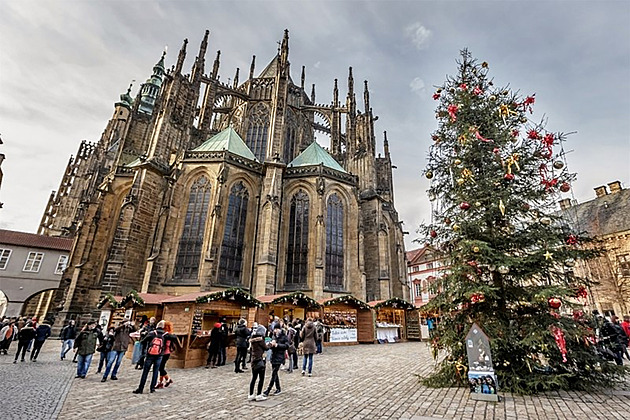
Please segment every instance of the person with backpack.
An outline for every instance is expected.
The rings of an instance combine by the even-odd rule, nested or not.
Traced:
[[[60,338],[62,342],[62,346],[60,356],[60,360],[63,361],[68,351],[74,348],[74,343],[77,334],[75,326],[75,320],[70,320],[68,324],[61,330],[60,334]]]
[[[160,364],[165,351],[166,341],[169,337],[164,330],[164,323],[162,320],[154,330],[150,331],[140,342],[146,347],[146,354],[143,367],[143,370],[138,388],[131,392],[135,394],[142,394],[147,380],[149,371],[153,369],[152,379],[150,385],[150,393],[154,393],[157,383]]]
[[[315,326],[311,318],[309,318],[301,332],[300,337],[302,342],[303,356],[303,362],[302,375],[305,376],[307,367],[307,361],[308,363],[308,376],[311,378],[312,374],[313,355],[316,351],[316,343],[319,337]]]
[[[165,369],[166,364],[168,361],[172,352],[176,351],[176,343],[181,348],[181,344],[176,336],[172,334],[172,323],[167,321],[162,320],[158,324],[158,328],[163,324],[162,328],[164,329],[165,333],[165,343],[164,354],[161,361],[159,369],[160,376],[158,386],[157,384],[156,389],[159,389],[170,386],[173,382]]]
[[[36,362],[42,347],[45,341],[51,334],[51,327],[48,320],[45,320],[42,324],[38,325],[36,329],[36,335],[33,350],[30,357],[30,361]]]
[[[246,368],[246,363],[248,344],[248,339],[251,333],[251,331],[247,328],[245,319],[240,319],[237,326],[235,331],[236,339],[236,344],[237,352],[235,360],[235,373],[243,373]]]
[[[75,378],[85,379],[91,363],[93,355],[96,349],[97,341],[102,341],[103,339],[102,335],[95,328],[96,323],[93,321],[89,321],[79,334],[74,342],[74,347],[77,349],[75,354],[78,355],[77,366],[77,374]]]
[[[265,354],[268,348],[265,338],[266,332],[266,328],[261,325],[256,328],[250,338],[251,356],[251,366],[252,378],[250,382],[248,400],[263,401],[268,398],[262,394],[262,389],[264,385],[265,372],[266,368],[266,359]],[[254,392],[256,381],[258,381],[257,392],[255,395]]]
[[[316,346],[316,354],[321,354],[322,352],[322,342],[325,330],[324,331],[324,326],[322,322],[318,317],[315,322],[316,331],[317,333],[317,337],[315,342]]]
[[[148,323],[142,323],[143,327],[140,330],[140,335],[141,339],[140,342],[143,343],[143,340],[148,334],[156,329],[156,317],[151,317],[148,321]],[[142,346],[142,354],[135,367],[137,370],[142,369],[144,365],[144,361],[147,353],[147,348],[146,344]]]

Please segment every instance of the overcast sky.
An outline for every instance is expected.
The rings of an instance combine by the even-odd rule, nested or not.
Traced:
[[[565,149],[575,150],[568,155],[569,169],[579,174],[572,193],[580,203],[594,198],[593,188],[615,180],[630,186],[630,1],[538,1],[516,2],[482,1],[225,1],[0,1],[0,127],[4,177],[0,193],[0,228],[35,232],[51,191],[57,189],[69,156],[75,153],[81,140],[97,141],[112,113],[114,102],[134,79],[134,96],[140,82],[148,78],[164,47],[168,45],[167,68],[173,64],[184,37],[190,40],[186,68],[190,68],[205,29],[211,30],[206,63],[213,61],[216,50],[221,50],[221,79],[227,81],[240,66],[242,75],[247,75],[252,55],[257,55],[257,72],[274,56],[285,27],[290,30],[290,56],[293,79],[298,81],[301,65],[306,66],[306,84],[316,83],[317,103],[330,103],[334,77],[339,79],[342,98],[346,92],[347,67],[353,66],[356,86],[368,79],[374,112],[377,116],[378,149],[382,152],[382,131],[387,130],[395,173],[395,203],[408,234],[407,249],[415,248],[416,228],[424,220],[429,221],[428,181],[421,176],[436,121],[434,115],[433,86],[441,84],[447,74],[454,74],[459,50],[467,46],[476,58],[490,63],[490,74],[498,85],[507,84],[526,95],[536,93],[535,119],[547,116],[549,131],[578,132],[570,137]]]

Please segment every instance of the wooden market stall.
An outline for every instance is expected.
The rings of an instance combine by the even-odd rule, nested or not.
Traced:
[[[173,333],[177,335],[182,345],[176,352],[172,353],[169,363],[174,367],[188,368],[201,366],[206,363],[207,355],[206,347],[209,341],[210,332],[214,324],[225,318],[229,330],[228,341],[228,359],[234,356],[236,350],[232,347],[234,340],[234,329],[239,319],[243,318],[247,319],[249,309],[254,307],[262,308],[263,304],[248,293],[238,287],[222,291],[214,292],[198,292],[170,298],[163,301],[163,319],[173,324]]]
[[[111,325],[118,325],[118,322],[123,320],[125,315],[125,309],[120,306],[120,302],[125,297],[121,296],[115,296],[108,293],[101,299],[97,305],[97,308],[101,310],[98,323],[105,330]]]
[[[362,343],[374,343],[374,322],[373,313],[369,305],[350,295],[344,295],[325,299],[318,301],[322,305],[321,312],[321,318],[327,329],[324,339],[324,344],[328,346],[337,345],[348,345]]]
[[[315,300],[301,292],[295,292],[290,293],[260,296],[256,298],[265,305],[263,308],[258,308],[255,310],[250,310],[250,317],[248,321],[249,326],[254,321],[267,327],[276,315],[281,319],[287,318],[291,321],[295,319],[299,319],[304,320],[310,317],[315,318],[319,317],[321,305]]]
[[[380,343],[394,342],[411,338],[415,339],[419,332],[419,323],[416,309],[411,303],[399,298],[392,298],[388,300],[373,301],[368,303],[375,312],[375,324],[377,341]],[[408,332],[412,334],[408,338]]]
[[[132,291],[120,301],[120,306],[125,308],[127,317],[135,323],[138,328],[141,328],[143,321],[155,317],[158,321],[162,319],[163,309],[162,301],[172,298],[172,295],[161,294],[139,293]]]

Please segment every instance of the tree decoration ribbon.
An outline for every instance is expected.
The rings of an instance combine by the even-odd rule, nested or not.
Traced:
[[[535,94],[531,95],[533,96],[529,96],[523,101],[522,105],[523,107],[523,111],[525,111],[529,110],[530,114],[533,113],[532,105],[535,103]]]
[[[464,168],[461,173],[461,177],[464,181],[465,182],[469,181],[473,183],[475,183],[474,177],[472,172],[470,169]]]
[[[503,120],[504,124],[506,124],[506,118],[507,118],[511,115],[518,115],[518,113],[510,108],[510,107],[504,104],[503,104],[499,106],[499,113],[501,116]]]
[[[515,153],[506,159],[507,173],[511,174],[512,172],[512,166],[515,166],[516,170],[520,171],[520,167],[519,166],[518,161],[520,157],[518,153]]]
[[[452,104],[448,106],[447,110],[450,118],[451,118],[451,122],[455,122],[457,118],[457,113],[459,108],[457,105],[453,104]]]
[[[555,326],[551,326],[551,331],[554,337],[556,343],[562,355],[562,360],[565,364],[568,361],[566,356],[567,354],[566,343],[564,335],[564,332],[559,328]]]
[[[470,126],[469,128],[469,132],[475,135],[476,138],[483,142],[493,142],[493,140],[484,138],[479,132],[479,128],[476,126]]]
[[[460,134],[462,135],[458,136],[458,140],[459,142],[462,146],[466,144],[467,138],[468,137],[464,134]]]
[[[539,173],[541,177],[541,184],[545,185],[545,187],[547,191],[554,187],[557,183],[559,181],[555,178],[549,179],[548,176],[548,170],[547,165],[543,163],[539,167]]]
[[[549,133],[550,134],[547,134],[543,137],[542,142],[544,146],[547,151],[547,157],[551,157],[553,153],[552,148],[554,142],[554,138],[553,134]]]

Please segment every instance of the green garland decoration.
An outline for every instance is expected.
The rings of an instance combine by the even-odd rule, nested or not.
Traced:
[[[126,306],[127,303],[131,302],[140,306],[144,306],[145,305],[145,301],[139,295],[137,291],[136,290],[132,290],[120,301],[120,306]]]
[[[401,298],[395,297],[380,303],[374,306],[374,309],[378,309],[382,307],[390,307],[398,309],[412,310],[416,307],[414,305]]]
[[[196,303],[208,303],[213,301],[226,300],[235,300],[244,305],[251,307],[263,308],[264,304],[243,289],[239,288],[230,288],[223,291],[216,292],[201,296],[196,299]]]
[[[344,295],[325,301],[323,306],[328,306],[340,303],[344,303],[353,304],[357,306],[361,309],[369,310],[372,308],[368,304],[358,299],[351,295]]]
[[[120,307],[119,303],[111,293],[107,293],[99,302],[97,305],[97,308],[100,309],[104,306],[109,303],[112,308],[116,309]]]
[[[273,300],[271,303],[275,304],[284,303],[290,303],[300,307],[300,303],[305,303],[308,308],[321,308],[321,305],[316,301],[302,292],[294,292],[284,295]]]

